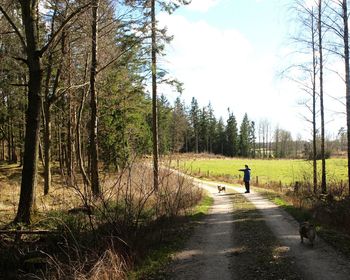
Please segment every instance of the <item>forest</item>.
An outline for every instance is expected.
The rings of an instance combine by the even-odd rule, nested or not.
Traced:
[[[189,4],[186,0],[168,1],[142,0],[52,0],[46,1],[0,0],[0,174],[5,186],[1,192],[3,197],[15,196],[11,211],[0,218],[3,231],[45,229],[44,238],[48,239],[45,250],[53,250],[50,246],[58,240],[49,236],[61,226],[67,234],[62,251],[77,261],[83,255],[88,256],[87,244],[99,236],[119,236],[104,242],[109,245],[113,243],[122,261],[117,262],[121,277],[147,253],[139,237],[146,236],[152,246],[166,235],[162,229],[157,236],[152,236],[152,227],[164,227],[166,218],[186,213],[205,198],[205,194],[188,179],[160,166],[173,154],[212,154],[231,158],[278,159],[307,159],[313,164],[312,189],[313,194],[327,194],[326,159],[333,157],[346,157],[348,161],[348,178],[350,178],[350,75],[350,67],[347,1],[319,1],[311,8],[302,1],[295,1],[293,8],[296,20],[302,29],[293,40],[304,60],[289,66],[283,75],[297,83],[305,94],[305,122],[309,124],[311,139],[292,138],[295,133],[271,124],[267,119],[251,120],[247,111],[240,123],[228,104],[227,119],[219,118],[211,104],[201,107],[195,96],[189,105],[180,97],[184,85],[157,64],[157,58],[166,56],[165,47],[173,39],[165,28],[157,28],[156,9],[172,13],[181,5]],[[325,72],[332,57],[342,62],[343,72],[339,73],[343,80],[347,125],[334,136],[328,135],[324,115],[327,106],[324,102]],[[101,260],[102,246],[96,244],[94,260],[79,263],[76,267],[67,267],[56,252],[54,266],[46,272],[53,279],[64,279],[74,271],[81,274],[93,272],[98,280],[95,263]],[[170,85],[179,94],[175,101],[170,101],[156,87],[162,84]],[[52,215],[65,215],[65,221],[59,224],[43,219]],[[8,261],[1,269],[18,268],[16,262]],[[84,213],[72,218],[67,211]],[[83,233],[87,235],[81,240],[76,236]],[[318,170],[317,164],[321,164],[321,175]],[[15,251],[12,258],[18,258]]]

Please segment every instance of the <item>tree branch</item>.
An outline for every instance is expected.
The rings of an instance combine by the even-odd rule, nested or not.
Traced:
[[[13,59],[20,61],[26,64],[29,62],[24,58],[20,57],[16,57],[12,56]]]
[[[85,85],[89,85],[89,82],[84,82],[84,83],[77,85],[72,85],[68,87],[64,88],[60,88],[56,90],[56,93],[55,98],[52,99],[51,102],[54,102],[62,96],[63,96],[64,93],[71,89],[77,89],[87,86]]]
[[[12,27],[14,31],[17,35],[19,38],[22,45],[24,52],[26,49],[26,45],[24,37],[22,35],[16,25],[10,17],[3,8],[1,4],[0,6],[0,11],[4,16],[8,22]]]
[[[137,43],[133,44],[128,48],[121,52],[113,59],[99,69],[98,69],[96,73],[98,74],[104,70],[118,60],[119,58],[130,50],[138,44],[140,42],[135,42]]]
[[[92,3],[88,3],[88,4],[82,6],[78,8],[69,15],[63,22],[57,30],[51,37],[49,41],[47,43],[39,52],[40,56],[42,56],[47,50],[53,42],[63,29],[70,21],[73,18],[77,15],[85,11],[91,4]]]
[[[8,85],[19,87],[26,87],[29,85],[27,84],[21,84],[15,83],[11,83]]]

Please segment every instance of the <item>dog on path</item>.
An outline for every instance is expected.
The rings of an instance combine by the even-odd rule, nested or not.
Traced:
[[[218,188],[218,192],[221,193],[222,191],[226,192],[226,190],[225,186],[221,186],[219,185],[217,186]]]
[[[314,225],[306,221],[307,222],[304,222],[300,223],[299,231],[301,240],[301,243],[303,243],[303,239],[306,238],[310,241],[311,246],[313,246],[315,238],[316,238],[316,230]]]

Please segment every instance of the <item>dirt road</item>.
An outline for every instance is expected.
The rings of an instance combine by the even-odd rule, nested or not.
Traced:
[[[171,279],[237,279],[233,263],[232,254],[235,250],[233,242],[235,238],[234,226],[233,205],[229,193],[225,194],[218,194],[217,189],[215,184],[203,183],[201,181],[200,186],[208,190],[214,198],[214,204],[209,214],[200,226],[196,229],[194,234],[187,243],[186,248],[175,256],[175,260],[171,268]],[[336,280],[350,279],[350,262],[343,257],[318,237],[313,248],[307,242],[301,245],[298,230],[298,224],[290,215],[259,195],[252,190],[250,194],[246,194],[242,194],[260,210],[265,222],[270,228],[281,244],[286,247],[288,257],[292,258],[301,275],[300,279],[321,280],[338,279]],[[238,192],[243,193],[243,187],[234,187],[226,185],[226,189]]]
[[[229,195],[218,195],[216,190],[211,186],[200,183],[200,186],[208,191],[214,198],[214,203],[209,214],[204,220],[201,225],[197,227],[193,235],[187,243],[186,248],[175,256],[175,260],[170,273],[172,279],[184,280],[185,279],[234,279],[232,274],[233,270],[231,266],[231,251],[233,248],[233,242],[232,238],[233,232],[233,219],[232,212],[233,206]]]

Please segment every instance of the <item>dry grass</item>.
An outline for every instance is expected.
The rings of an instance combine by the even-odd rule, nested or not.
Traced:
[[[63,279],[70,280],[114,280],[126,279],[127,264],[125,260],[113,248],[109,248],[104,251],[99,257],[97,256],[94,263],[91,265],[90,263],[91,261],[87,259],[85,261],[81,260],[68,263],[68,264],[57,259],[51,258],[50,261],[52,267],[51,271],[49,275],[47,275],[48,279],[55,280]],[[85,267],[91,267],[91,269],[87,271]]]
[[[173,171],[165,169],[160,172],[160,183],[158,192],[153,190],[153,171],[148,163],[136,162],[119,172],[101,173],[101,195],[97,199],[93,198],[90,191],[81,184],[80,180],[75,180],[73,187],[66,184],[68,180],[57,173],[53,174],[53,182],[49,195],[43,196],[43,177],[38,174],[38,186],[36,190],[36,207],[37,213],[34,218],[34,227],[55,229],[61,232],[60,236],[53,237],[47,236],[30,240],[22,235],[22,242],[19,247],[8,244],[9,238],[3,245],[0,241],[0,247],[11,248],[14,260],[26,257],[26,251],[39,251],[45,253],[44,259],[47,264],[45,271],[35,271],[34,273],[38,279],[100,279],[124,279],[128,269],[133,266],[135,261],[139,261],[146,257],[150,249],[163,241],[168,229],[163,227],[170,227],[172,222],[163,222],[190,212],[202,197],[202,191],[193,184],[192,180],[185,178]],[[13,166],[1,166],[0,213],[0,223],[5,224],[12,220],[16,214],[20,187],[20,168]],[[71,214],[67,210],[89,205],[92,211],[88,213]],[[5,264],[13,271],[25,270],[20,263]],[[0,255],[1,259],[6,260],[6,256]],[[27,272],[23,275],[29,275],[32,271]]]
[[[44,215],[49,212],[55,210],[59,211],[75,207],[81,203],[80,198],[77,194],[76,188],[68,187],[65,183],[65,179],[58,173],[54,171],[52,178],[52,184],[50,192],[48,195],[44,196],[44,192],[43,185],[44,185],[42,173],[40,171],[37,178],[38,182],[35,192],[36,201],[35,202],[35,210],[40,215]],[[21,176],[21,168],[17,165],[0,165],[0,226],[3,226],[13,220],[17,211],[20,192]]]

